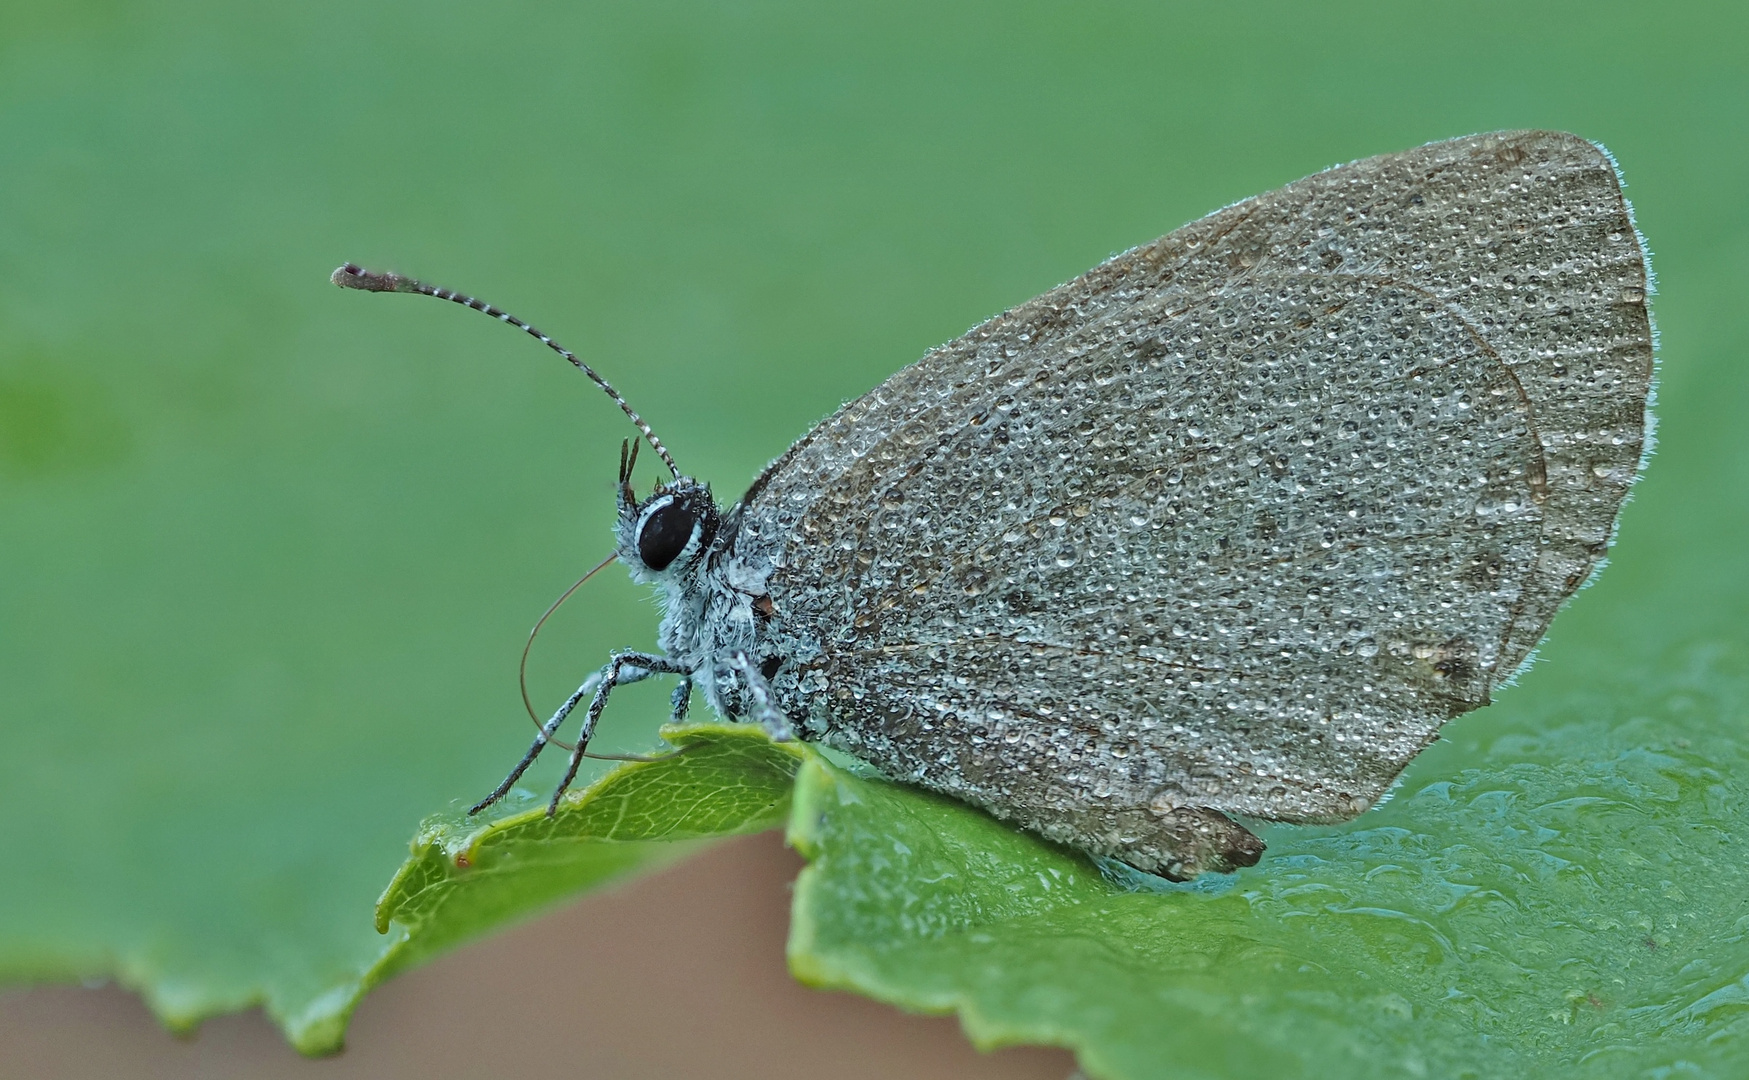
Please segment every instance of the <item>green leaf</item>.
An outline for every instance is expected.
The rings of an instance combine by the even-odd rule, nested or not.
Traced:
[[[322,1053],[340,1046],[351,1010],[363,993],[384,979],[465,940],[628,871],[675,859],[696,849],[695,840],[761,831],[779,825],[788,811],[792,780],[805,752],[794,744],[774,744],[757,728],[697,724],[664,732],[678,752],[663,761],[624,764],[581,792],[568,793],[553,818],[547,815],[545,798],[514,788],[507,802],[539,804],[482,822],[458,808],[426,820],[413,842],[412,853],[377,903],[376,928],[394,939],[354,987],[341,988],[285,1023],[293,1043],[307,1053]]]
[[[956,1011],[981,1046],[1040,1041],[1075,1048],[1090,1076],[1111,1078],[1261,1076],[1640,1076],[1685,1062],[1733,1074],[1743,1066],[1749,1023],[1744,902],[1749,880],[1740,838],[1749,801],[1749,760],[1736,733],[1683,727],[1641,713],[1647,694],[1691,718],[1745,713],[1743,656],[1670,656],[1677,678],[1646,683],[1626,702],[1586,694],[1543,722],[1537,734],[1499,736],[1470,769],[1423,769],[1386,805],[1346,829],[1270,829],[1264,862],[1236,875],[1178,887],[1132,874],[1105,876],[1087,860],[1009,830],[977,811],[812,762],[800,773],[789,838],[812,861],[797,887],[790,945],[791,969],[812,984],[856,990],[915,1010]]]

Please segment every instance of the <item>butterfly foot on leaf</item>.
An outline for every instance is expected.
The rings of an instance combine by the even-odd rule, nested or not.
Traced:
[[[775,705],[768,680],[782,662],[779,658],[768,658],[764,664],[756,666],[746,652],[736,651],[729,657],[730,663],[743,680],[752,706],[752,720],[760,725],[774,742],[789,742],[795,739],[795,732],[788,718]]]

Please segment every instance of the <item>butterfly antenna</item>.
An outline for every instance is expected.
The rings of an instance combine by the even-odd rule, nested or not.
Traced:
[[[562,356],[602,389],[633,423],[676,478],[680,475],[669,452],[651,428],[619,393],[597,372],[573,353],[530,324],[496,307],[469,296],[421,282],[395,273],[370,271],[352,263],[345,263],[331,275],[332,283],[344,288],[373,292],[415,293],[450,301],[483,313],[522,330]]]

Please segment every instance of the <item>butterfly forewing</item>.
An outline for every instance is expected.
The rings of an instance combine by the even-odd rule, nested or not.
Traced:
[[[1343,166],[1233,206],[1122,256],[930,353],[810,432],[756,484],[741,507],[741,530],[777,551],[769,588],[788,630],[820,645],[781,686],[817,734],[896,776],[962,797],[1060,840],[1177,876],[1254,860],[1260,847],[1218,811],[1289,820],[1341,820],[1370,805],[1446,719],[1479,705],[1522,664],[1557,609],[1598,565],[1642,452],[1652,360],[1644,259],[1608,158],[1575,136],[1533,132],[1478,136]]]

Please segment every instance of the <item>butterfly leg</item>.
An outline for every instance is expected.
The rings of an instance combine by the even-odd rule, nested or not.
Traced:
[[[686,753],[690,746],[683,746],[664,753],[655,754],[611,753],[606,754],[591,752],[585,756],[595,759],[642,763],[651,763],[669,760]],[[690,676],[683,676],[671,696],[671,711],[670,724],[683,724],[688,713],[693,683]],[[624,685],[629,681],[638,681],[622,677],[619,685]]]
[[[557,730],[582,698],[592,693],[607,672],[605,668],[590,675],[580,687],[571,695],[542,727],[528,751],[508,775],[490,794],[470,808],[469,815],[474,815],[501,799],[532,764],[548,744]]]
[[[640,763],[651,763],[669,760],[685,753],[691,747],[682,747],[663,753],[653,754],[588,752],[584,755],[592,759]],[[691,676],[683,676],[671,697],[671,724],[682,724],[687,715],[692,687]],[[623,672],[618,685],[624,685],[650,677],[657,673],[628,667],[629,675]]]
[[[600,674],[600,680],[585,716],[565,773],[550,801],[547,812],[549,817],[555,815],[561,797],[573,781],[584,757],[588,742],[611,693],[615,686],[640,681],[656,674],[689,674],[689,669],[679,662],[660,655],[635,652],[616,653]],[[567,702],[561,711],[568,712],[580,700],[588,685],[587,681]]]
[[[731,666],[743,677],[753,705],[753,719],[761,725],[774,741],[782,742],[791,741],[796,737],[788,719],[774,704],[768,682],[757,666],[745,652],[738,650],[729,656]]]

